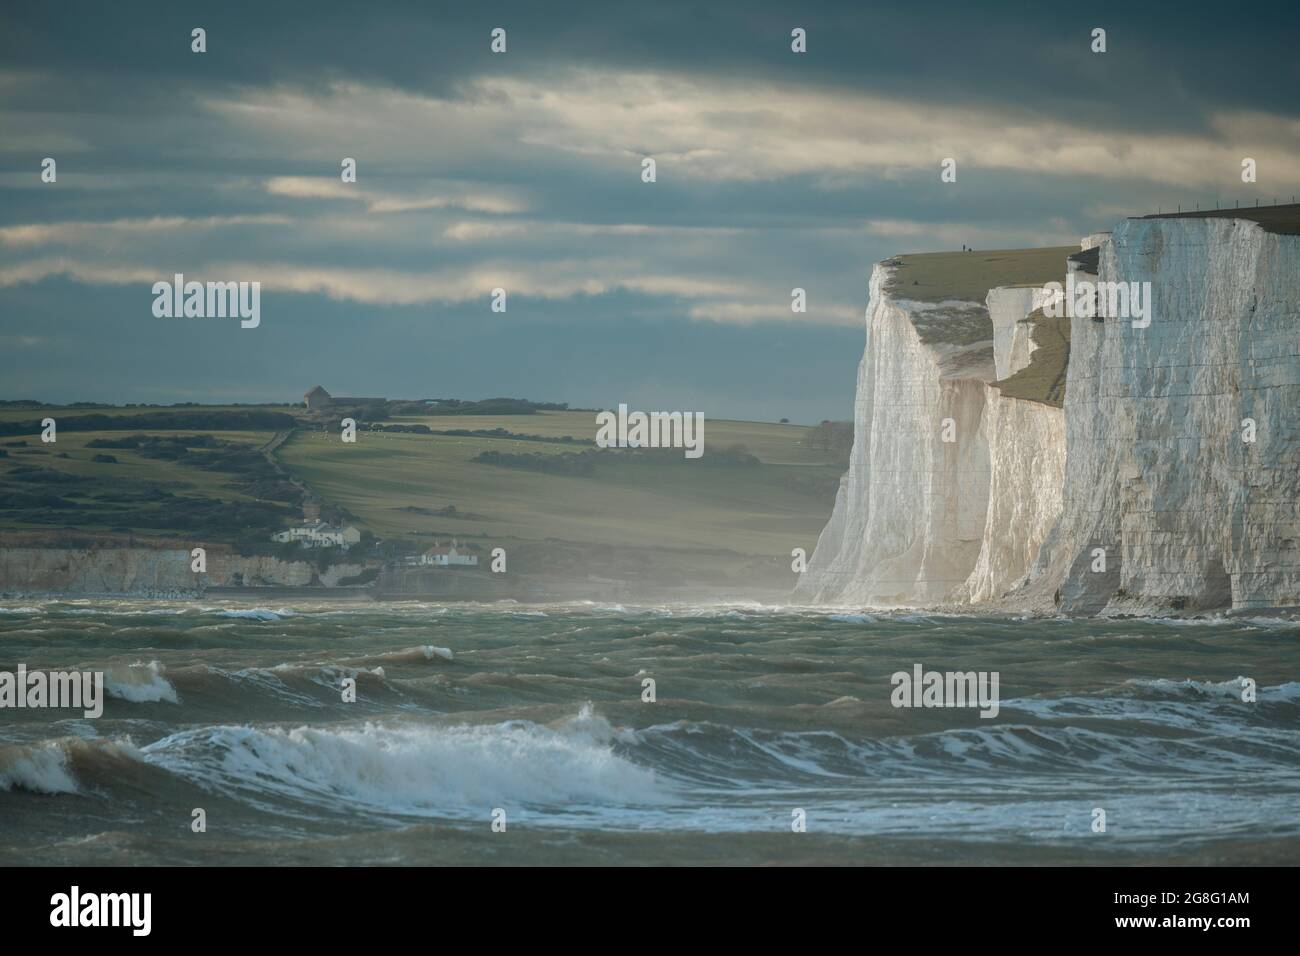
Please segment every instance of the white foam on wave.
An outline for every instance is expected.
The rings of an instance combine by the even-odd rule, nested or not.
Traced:
[[[36,746],[28,747],[16,746],[0,747],[0,791],[20,790],[44,794],[70,794],[78,792],[77,784],[68,766],[66,753],[57,742],[49,742]]]
[[[1241,700],[1243,690],[1250,684],[1245,676],[1239,676],[1234,679],[1216,682],[1189,679],[1175,680],[1162,678],[1150,679],[1132,679],[1125,683],[1175,697],[1202,697]]]
[[[165,769],[225,789],[288,797],[331,806],[346,803],[388,813],[425,816],[483,814],[491,807],[564,806],[653,803],[662,797],[654,774],[613,753],[615,731],[586,707],[579,715],[550,727],[523,720],[490,725],[432,725],[425,723],[397,723],[285,729],[225,726],[181,732],[143,748],[146,761]]]
[[[386,681],[386,672],[382,664],[370,668],[349,666],[341,664],[309,664],[281,663],[265,672],[274,675],[281,675],[291,678],[302,678],[333,693],[339,690],[343,679],[359,680],[364,676],[379,678],[381,682]]]
[[[1251,617],[1239,619],[1252,626],[1266,629],[1285,628],[1300,628],[1300,620],[1290,618],[1268,617]]]
[[[876,618],[870,615],[864,614],[832,614],[827,616],[827,620],[839,623],[864,624],[874,623]]]
[[[1137,679],[1126,681],[1124,689],[1118,693],[1052,698],[1024,698],[1002,701],[1003,711],[1028,713],[1042,720],[1070,722],[1080,718],[1121,721],[1163,726],[1194,733],[1215,735],[1226,739],[1248,737],[1288,751],[1298,751],[1294,734],[1268,724],[1267,712],[1257,709],[1260,704],[1292,704],[1300,702],[1300,682],[1255,688],[1256,702],[1250,703],[1241,700],[1246,678],[1239,677],[1228,681]]]
[[[77,605],[69,606],[65,604],[52,609],[63,616],[123,617],[150,616],[180,616],[195,613],[197,609],[189,606],[176,605],[157,607],[146,607],[138,603],[122,602],[113,602],[106,605],[81,606]]]
[[[1215,614],[1192,617],[1152,617],[1147,619],[1150,623],[1178,627],[1221,626],[1238,626],[1245,625],[1258,628],[1268,629],[1300,627],[1300,620],[1292,618],[1261,616],[1248,617],[1235,615]]]
[[[387,679],[385,668],[381,665],[377,665],[370,668],[355,668],[344,666],[326,665],[320,667],[317,674],[310,678],[313,683],[332,690],[338,688],[342,679],[357,679],[364,675],[376,677],[383,681]],[[276,670],[284,669],[291,672],[297,670],[302,670],[292,665],[278,665]]]
[[[115,667],[105,672],[105,689],[109,697],[136,703],[148,703],[167,702],[179,705],[180,701],[176,690],[164,676],[165,669],[159,661],[155,660],[148,663],[136,662],[125,668]]]
[[[295,611],[289,608],[281,608],[277,610],[272,610],[268,608],[261,607],[248,609],[229,609],[220,611],[219,616],[227,618],[248,619],[262,621],[278,621],[285,617],[295,616]]]
[[[295,691],[286,684],[276,672],[280,667],[271,669],[259,667],[250,667],[235,671],[229,671],[218,668],[210,668],[213,672],[241,685],[247,685],[293,704],[311,707],[324,707],[322,703],[313,697]]]

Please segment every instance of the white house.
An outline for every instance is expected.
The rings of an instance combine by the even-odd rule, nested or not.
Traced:
[[[336,546],[346,550],[359,543],[362,535],[353,525],[342,528],[330,525],[322,521],[312,523],[284,530],[271,535],[274,541],[284,543],[296,541],[303,547],[314,548]]]
[[[440,567],[459,566],[465,566],[470,567],[479,565],[477,556],[459,551],[457,540],[454,539],[449,547],[441,547],[435,539],[434,545],[411,563],[421,566],[436,566]]]

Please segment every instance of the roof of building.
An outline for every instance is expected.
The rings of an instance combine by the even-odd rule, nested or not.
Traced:
[[[288,530],[303,532],[338,533],[345,532],[348,528],[332,525],[323,520],[318,520],[311,522],[306,522],[300,525],[295,526]]]
[[[309,389],[304,395],[304,399],[315,397],[320,397],[331,398],[330,393],[318,384]]]

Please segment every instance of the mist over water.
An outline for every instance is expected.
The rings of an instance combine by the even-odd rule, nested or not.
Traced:
[[[1300,692],[1295,665],[1300,622],[1275,618],[1095,621],[753,606],[471,605],[297,603],[286,608],[129,601],[0,604],[0,670],[103,670],[108,701],[98,721],[71,710],[0,710],[0,863],[296,863],[1017,862],[1296,862],[1300,836]],[[976,709],[899,709],[890,705],[890,675],[920,663],[926,670],[999,672],[1000,713],[983,720]],[[191,833],[191,810],[207,813],[207,833]],[[1245,678],[1259,686],[1256,704],[1240,700]],[[342,701],[342,679],[357,681],[357,702]],[[806,811],[807,833],[790,832],[795,809]],[[1094,807],[1106,810],[1106,833],[1092,832]],[[491,832],[493,809],[506,812],[507,832]],[[642,702],[643,679],[654,679],[657,702]]]

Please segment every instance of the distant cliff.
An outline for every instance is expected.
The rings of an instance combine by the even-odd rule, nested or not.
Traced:
[[[1088,237],[1081,252],[1031,250],[899,257],[877,265],[870,281],[866,348],[859,370],[853,451],[833,514],[796,589],[796,599],[829,604],[920,605],[968,603],[1081,613],[1300,605],[1300,318],[1300,238],[1241,218],[1171,218],[1127,219],[1110,235]],[[1079,280],[1151,282],[1152,321],[1143,329],[1120,317],[1051,318],[1046,280],[1063,281],[1068,270]]]
[[[268,556],[244,556],[216,550],[209,552],[207,574],[192,573],[188,550],[141,547],[47,548],[41,547],[4,547],[0,549],[0,594],[20,595],[91,596],[124,595],[160,598],[181,598],[199,596],[208,587],[308,586],[313,584],[331,587],[362,572],[361,564],[336,564],[321,573],[307,561],[283,561]]]

